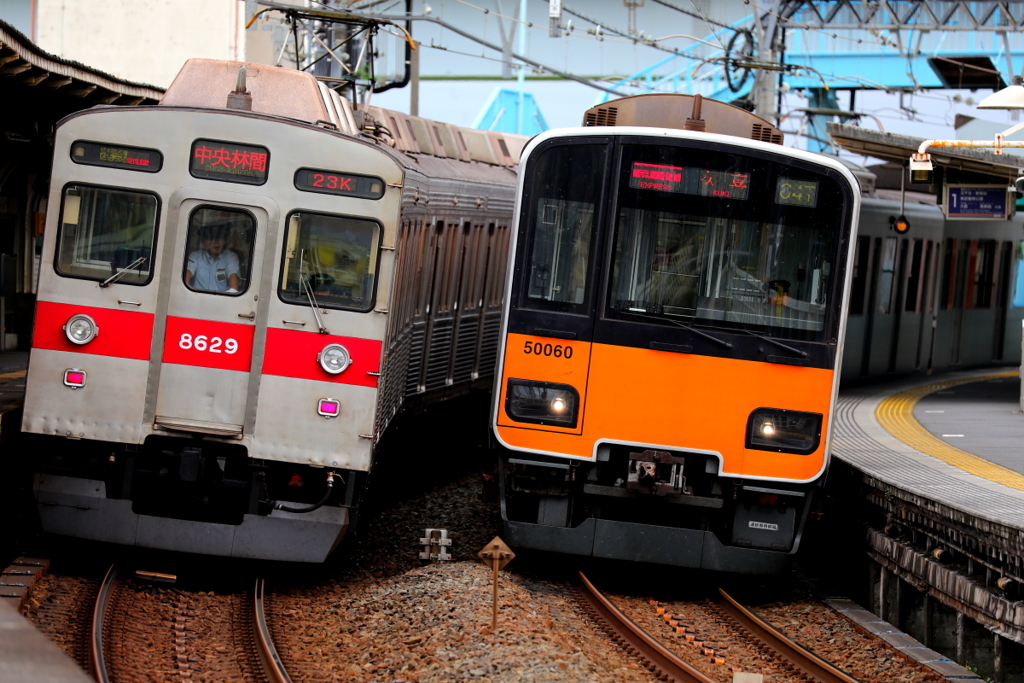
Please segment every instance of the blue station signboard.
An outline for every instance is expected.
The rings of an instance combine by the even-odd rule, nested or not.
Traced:
[[[944,208],[948,219],[1007,219],[1013,207],[1009,199],[1007,185],[992,185],[988,186],[974,185],[946,185],[946,194]]]

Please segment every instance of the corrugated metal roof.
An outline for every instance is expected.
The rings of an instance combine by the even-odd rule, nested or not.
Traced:
[[[0,90],[13,86],[38,87],[74,98],[88,98],[87,106],[95,104],[155,104],[163,96],[163,89],[154,86],[121,79],[86,65],[47,53],[8,23],[0,20]]]

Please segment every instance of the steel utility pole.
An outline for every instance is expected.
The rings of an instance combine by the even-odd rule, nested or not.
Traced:
[[[776,46],[778,30],[778,17],[781,7],[781,0],[774,0],[770,11],[758,21],[754,22],[758,49],[757,56],[757,62],[772,64],[777,60],[777,51]],[[754,104],[754,113],[769,121],[773,122],[777,121],[776,102],[776,72],[771,70],[757,69],[755,75],[755,79],[752,91],[752,96]]]

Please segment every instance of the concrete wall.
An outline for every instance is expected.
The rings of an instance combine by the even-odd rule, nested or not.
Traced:
[[[105,0],[101,2],[85,2],[81,0],[36,0],[36,42],[41,48],[64,58],[81,62],[119,77],[160,87],[169,85],[185,60],[191,56],[224,59],[245,59],[245,4],[243,0]]]

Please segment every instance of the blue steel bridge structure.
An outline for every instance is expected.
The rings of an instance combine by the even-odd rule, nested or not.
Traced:
[[[808,96],[806,132],[811,150],[824,151],[830,147],[824,124],[838,116],[842,122],[852,117],[851,106],[840,107],[836,91],[883,90],[889,92],[912,92],[924,89],[1001,88],[1024,67],[1024,3],[1020,0],[961,2],[936,0],[777,0],[749,3],[755,12],[688,45],[612,85],[613,90],[631,94],[658,92],[696,94],[724,101],[745,104],[751,100],[755,69],[767,67],[775,72],[776,83],[783,91],[803,89]],[[597,102],[607,101],[610,96],[604,93]]]

